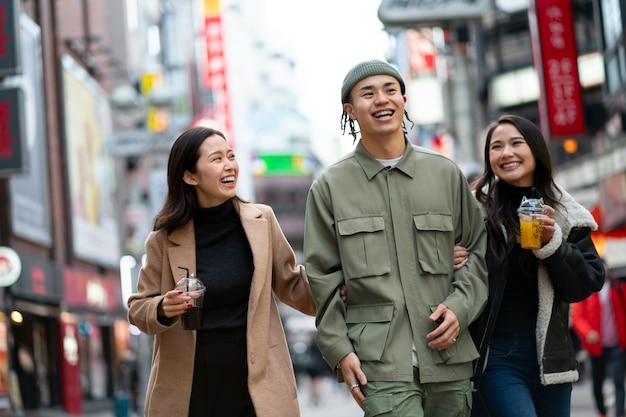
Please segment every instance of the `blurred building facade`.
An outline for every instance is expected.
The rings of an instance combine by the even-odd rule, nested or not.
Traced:
[[[163,158],[173,137],[192,122],[192,115],[202,109],[204,96],[189,93],[201,91],[199,56],[203,49],[203,5],[200,1],[116,0],[11,0],[0,2],[3,37],[0,77],[2,144],[7,145],[0,167],[0,244],[5,264],[0,297],[0,414],[55,407],[80,416],[85,407],[112,399],[117,391],[129,388],[123,365],[142,357],[131,337],[121,285],[120,262],[124,256],[141,256],[152,212],[162,199],[163,180],[153,180],[164,172]],[[136,102],[111,100],[114,92],[125,91],[135,93]]]
[[[0,135],[0,415],[42,408],[60,408],[71,414],[81,415],[85,408],[109,404],[120,391],[130,390],[128,369],[139,369],[139,397],[132,400],[141,406],[151,359],[151,338],[136,331],[127,321],[125,300],[134,290],[144,251],[143,243],[165,196],[167,154],[173,140],[187,127],[205,125],[224,131],[235,150],[241,166],[238,191],[246,199],[271,204],[296,251],[301,246],[305,196],[319,163],[308,147],[308,121],[298,111],[293,90],[294,66],[287,46],[267,34],[259,15],[263,2],[204,0],[1,0],[0,5]]]
[[[125,299],[135,288],[145,237],[164,198],[167,152],[173,140],[185,127],[208,124],[226,132],[240,162],[239,194],[246,199],[270,204],[296,252],[301,251],[306,193],[321,165],[311,147],[311,125],[299,111],[293,88],[295,72],[290,40],[272,36],[262,21],[263,0],[0,0],[0,217],[0,411],[60,407],[73,414],[98,401],[112,399],[117,391],[127,388],[122,364],[130,359],[138,361],[144,388],[150,362],[151,339],[133,332],[126,320]],[[487,122],[502,112],[513,111],[543,125],[541,85],[538,77],[533,24],[527,1],[514,8],[510,0],[447,1],[469,7],[448,7],[440,15],[435,4],[418,0],[382,0],[379,13],[394,46],[389,57],[406,76],[410,115],[418,127],[410,131],[410,140],[454,157],[470,176],[482,170],[482,134]],[[583,130],[571,135],[547,135],[558,169],[558,181],[591,209],[601,226],[595,241],[616,272],[625,268],[626,181],[624,124],[626,80],[623,0],[554,0],[571,13],[572,31],[575,35]],[[432,6],[425,14],[423,4]]]
[[[407,77],[409,101],[419,103],[409,110],[418,125],[416,142],[447,154],[458,162],[472,176],[482,170],[485,127],[501,113],[514,112],[540,125],[550,148],[557,171],[557,182],[591,210],[601,228],[594,236],[595,244],[616,274],[626,275],[626,136],[624,132],[626,77],[625,23],[626,5],[621,0],[532,0],[516,1],[498,0],[450,1],[434,4],[418,0],[382,0],[378,14],[396,45],[389,55]]]

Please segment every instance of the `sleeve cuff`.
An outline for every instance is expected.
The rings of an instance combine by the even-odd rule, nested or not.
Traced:
[[[534,255],[539,259],[543,260],[554,254],[562,244],[563,236],[562,231],[559,225],[555,223],[555,231],[550,241],[545,245],[541,248],[533,251]]]

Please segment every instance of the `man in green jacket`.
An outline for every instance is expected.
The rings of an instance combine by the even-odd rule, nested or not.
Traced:
[[[471,408],[471,388],[472,362],[478,355],[467,328],[479,314],[487,299],[487,272],[484,260],[486,233],[481,214],[464,176],[458,166],[444,156],[408,143],[404,127],[405,107],[405,83],[396,69],[384,61],[373,60],[357,64],[346,75],[341,91],[343,107],[342,125],[344,132],[347,124],[356,141],[355,120],[360,128],[360,140],[354,151],[326,169],[312,185],[307,200],[304,249],[305,265],[317,310],[317,341],[328,365],[338,370],[367,417],[382,415],[443,417],[468,416]],[[453,270],[454,242],[462,242],[473,256],[458,272]],[[338,288],[345,283],[347,292],[346,303],[341,299]]]

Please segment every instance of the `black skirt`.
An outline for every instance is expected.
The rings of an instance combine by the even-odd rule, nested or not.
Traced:
[[[248,377],[246,335],[246,328],[241,329],[225,330],[197,331],[197,337],[192,390],[189,409],[189,417],[257,417],[248,390]]]

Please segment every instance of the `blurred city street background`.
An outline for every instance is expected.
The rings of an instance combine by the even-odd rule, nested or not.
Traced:
[[[301,417],[363,417],[363,413],[354,401],[345,386],[340,386],[331,378],[327,378],[324,382],[324,393],[322,402],[314,404],[310,399],[310,382],[306,376],[300,380],[299,390],[299,397],[301,405]],[[591,417],[596,415],[591,396],[591,384],[589,378],[575,384],[572,397],[572,408],[571,417]],[[23,417],[69,417],[70,415],[55,409],[47,409],[25,413]],[[98,409],[88,411],[83,415],[91,417],[117,417],[112,405],[107,410],[107,404],[101,404]],[[611,394],[612,390],[611,386],[607,383],[605,389],[607,396],[607,403],[612,411],[613,398]],[[131,412],[128,417],[140,417]],[[614,417],[613,413],[607,417]]]
[[[302,256],[306,197],[311,184],[322,170],[354,148],[353,137],[342,134],[340,91],[344,75],[357,62],[377,58],[393,64],[406,80],[407,140],[455,160],[469,181],[482,172],[484,128],[501,113],[514,112],[540,125],[549,146],[557,182],[592,213],[599,227],[591,236],[614,277],[626,277],[626,2],[622,0],[317,0],[313,2],[286,0],[0,0],[0,415],[43,416],[92,415],[124,417],[124,396],[136,390],[141,404],[152,358],[152,339],[128,323],[126,300],[137,288],[138,273],[145,254],[144,243],[166,193],[167,156],[174,139],[191,126],[210,126],[224,132],[239,161],[237,192],[243,199],[270,205],[300,262]],[[362,415],[344,388],[324,378],[318,355],[308,355],[314,330],[309,319],[286,326],[298,379],[304,416],[347,417]],[[587,379],[575,385],[572,416],[594,416]],[[318,385],[309,378],[321,374]]]

